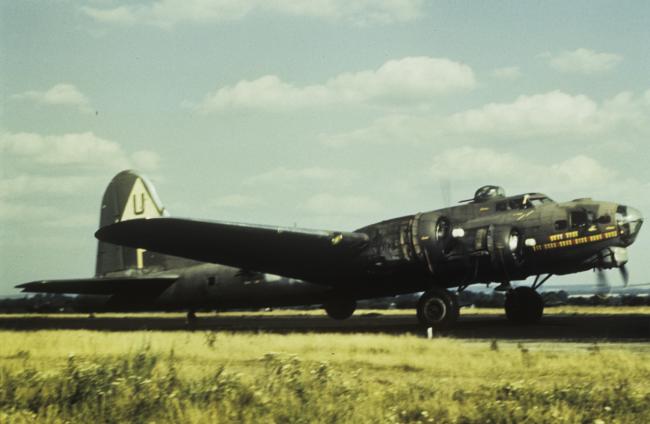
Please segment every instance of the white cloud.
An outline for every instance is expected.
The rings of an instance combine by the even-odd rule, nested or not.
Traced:
[[[374,144],[417,144],[435,140],[440,131],[436,126],[440,118],[435,116],[430,119],[426,119],[419,116],[401,115],[389,115],[377,119],[368,126],[341,133],[333,134],[323,133],[319,135],[319,141],[323,144],[334,147],[340,147],[348,145],[369,143]]]
[[[294,185],[304,182],[310,184],[317,182],[321,182],[333,184],[345,184],[357,177],[357,173],[353,171],[341,169],[317,167],[299,168],[301,169],[291,168],[279,167],[271,170],[248,178],[244,183],[248,185],[273,184],[289,184]]]
[[[133,165],[137,170],[146,171],[152,171],[158,169],[160,164],[160,156],[155,152],[147,150],[143,150],[134,152],[130,155],[131,161]]]
[[[538,137],[550,137],[569,136],[575,138],[603,139],[613,134],[620,137],[631,135],[636,139],[641,139],[650,133],[650,98],[647,93],[638,97],[626,91],[600,103],[584,95],[573,95],[560,91],[553,91],[547,93],[521,96],[509,103],[489,103],[479,108],[467,110],[446,116],[430,115],[393,115],[380,118],[367,127],[343,133],[321,135],[321,141],[326,144],[339,146],[356,143],[420,143],[435,142],[453,137],[467,137],[473,140],[480,140],[486,137],[523,140]]]
[[[147,165],[151,171],[158,164],[158,157],[156,153],[149,151],[140,151],[130,155],[126,153],[118,143],[101,138],[91,132],[77,133],[71,133],[60,135],[42,135],[34,133],[11,133],[5,132],[0,134],[0,152],[5,160],[20,169],[38,168],[42,166],[48,166],[62,168],[71,166],[80,169],[114,169],[119,170],[139,164]]]
[[[468,133],[522,138],[559,135],[582,136],[595,136],[610,133],[618,130],[650,132],[650,103],[641,96],[636,96],[628,92],[622,92],[600,103],[584,95],[573,95],[557,90],[548,93],[522,96],[509,103],[491,103],[477,109],[470,110],[452,115],[446,120],[447,132],[459,134]]]
[[[360,195],[334,195],[330,193],[321,193],[309,197],[301,206],[301,208],[318,215],[348,215],[371,214],[376,214],[381,208],[380,204],[369,197]]]
[[[583,155],[578,155],[556,163],[532,160],[530,158],[486,148],[466,147],[447,149],[436,155],[427,176],[437,179],[443,179],[453,175],[455,181],[515,181],[520,185],[525,185],[531,187],[539,187],[541,183],[546,187],[553,187],[555,192],[569,192],[590,189],[598,185],[602,190],[604,186],[621,184],[621,180],[617,171],[607,168],[593,158]],[[462,172],[457,171],[462,168]]]
[[[10,222],[26,222],[37,223],[44,222],[54,216],[60,215],[60,211],[51,206],[43,206],[39,204],[31,204],[11,202],[5,201],[0,199],[0,219],[3,223]]]
[[[247,208],[256,207],[264,205],[264,202],[257,198],[251,196],[240,194],[231,194],[229,195],[222,196],[214,200],[213,204],[218,207],[233,208],[237,209],[242,208]]]
[[[85,191],[95,181],[87,176],[56,176],[58,177],[22,174],[11,177],[0,179],[0,198],[16,197],[27,196],[35,194],[45,194],[70,195]]]
[[[443,58],[419,57],[409,57],[398,60],[388,61],[376,70],[343,73],[321,84],[302,86],[297,86],[283,81],[276,76],[268,75],[251,81],[243,80],[231,86],[222,87],[207,95],[195,109],[203,113],[213,112],[231,109],[292,109],[339,104],[357,104],[362,103],[385,104],[423,103],[430,102],[433,97],[452,92],[472,89],[476,83],[473,71],[469,66]]]
[[[99,9],[91,7],[82,7],[81,10],[90,17],[98,21],[108,23],[115,24],[132,25],[137,23],[137,16],[140,12],[141,9],[136,6],[119,6],[111,9]]]
[[[56,135],[44,135],[33,133],[18,133],[0,132],[0,156],[2,160],[3,172],[0,181],[0,221],[9,221],[17,223],[39,222],[43,225],[56,226],[79,226],[94,224],[96,217],[90,220],[91,213],[83,211],[92,206],[93,212],[97,201],[112,174],[124,169],[136,167],[146,170],[153,170],[158,167],[159,160],[158,155],[152,151],[143,150],[130,154],[124,150],[120,144],[97,136],[91,132]]]
[[[98,218],[96,213],[83,213],[65,214],[61,215],[60,213],[51,215],[45,220],[43,220],[42,224],[47,227],[54,228],[77,228],[81,227],[92,228],[97,225]]]
[[[113,165],[117,162],[123,161],[126,157],[119,144],[101,138],[90,132],[83,133],[72,133],[61,135],[42,135],[34,133],[4,133],[0,135],[0,148],[4,156],[12,156],[17,160],[21,160],[35,164],[64,166],[71,165],[85,166],[90,167],[100,165]]]
[[[511,66],[507,67],[497,68],[492,71],[492,75],[496,78],[504,80],[513,80],[517,79],[521,77],[521,69],[517,66]]]
[[[55,105],[76,107],[80,111],[89,114],[92,110],[89,99],[74,85],[66,83],[57,84],[45,91],[29,91],[22,93],[13,95],[12,98],[20,100],[29,100],[44,105]]]
[[[313,18],[336,22],[344,22],[361,26],[377,24],[390,24],[415,20],[422,15],[423,0],[210,0],[157,0],[142,4],[121,6],[109,8],[81,7],[82,12],[94,19],[101,22],[126,25],[143,24],[169,28],[181,23],[217,23],[241,19],[255,12],[263,12],[282,15]]]
[[[547,59],[550,67],[558,71],[566,73],[571,73],[588,75],[607,72],[613,69],[622,61],[622,56],[612,53],[597,52],[591,49],[579,48],[570,52],[566,50],[555,54],[548,52],[540,54],[540,57]]]
[[[632,187],[641,187],[638,181],[621,176],[618,171],[607,167],[588,155],[579,155],[557,162],[549,162],[546,158],[538,156],[534,157],[516,155],[508,152],[485,148],[465,147],[451,148],[436,154],[426,175],[429,178],[441,180],[453,175],[454,181],[460,183],[466,182],[479,186],[487,182],[501,184],[507,188],[512,186],[523,187],[528,190],[551,191],[553,195],[577,197],[587,193],[592,195],[597,188],[596,193],[613,199],[618,198],[621,186]]]
[[[598,106],[596,102],[584,95],[572,95],[559,91],[554,91],[547,93],[528,96],[521,96],[511,103],[490,103],[478,109],[470,110],[452,115],[447,122],[452,132],[493,133],[504,133],[517,135],[548,134],[582,131],[591,131],[593,127],[598,125]]]

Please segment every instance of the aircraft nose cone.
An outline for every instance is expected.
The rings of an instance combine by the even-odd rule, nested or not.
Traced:
[[[627,206],[627,217],[630,222],[638,221],[643,222],[643,216],[641,212],[637,209],[632,207]]]
[[[619,226],[623,232],[622,238],[626,240],[628,244],[633,243],[643,223],[643,215],[638,209],[627,206],[620,206],[617,212],[617,220]]]
[[[627,215],[628,219],[630,223],[630,231],[634,236],[638,233],[642,225],[643,221],[643,216],[641,212],[637,209],[628,206]]]

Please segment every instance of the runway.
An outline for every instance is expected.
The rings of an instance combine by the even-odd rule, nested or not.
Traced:
[[[462,339],[562,340],[571,341],[629,341],[650,342],[650,314],[611,315],[597,314],[559,314],[547,315],[536,325],[513,325],[500,315],[463,315],[454,329],[444,332],[439,335]],[[425,331],[419,327],[414,314],[408,315],[356,314],[348,320],[340,321],[333,320],[323,315],[305,315],[298,313],[294,315],[254,314],[249,313],[231,314],[224,315],[201,315],[193,331],[257,332],[287,334],[294,333],[324,333],[409,334],[424,335]],[[0,330],[28,331],[62,329],[80,329],[104,331],[189,331],[184,318],[177,314],[169,316],[161,315],[132,314],[124,317],[99,315],[93,318],[87,316],[25,315],[14,317],[7,315],[0,317]]]

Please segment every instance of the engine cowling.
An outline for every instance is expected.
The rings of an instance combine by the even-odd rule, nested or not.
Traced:
[[[451,222],[446,216],[433,212],[429,213],[417,214],[414,218],[412,226],[412,241],[415,253],[419,259],[425,262],[432,273],[438,273],[444,264],[444,260],[452,241],[451,233],[452,229]]]
[[[488,228],[487,235],[487,246],[493,270],[508,277],[518,273],[524,263],[524,240],[522,231],[514,226],[506,225],[492,225]]]

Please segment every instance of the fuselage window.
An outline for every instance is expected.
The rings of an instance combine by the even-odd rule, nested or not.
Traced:
[[[563,230],[567,229],[568,225],[568,224],[567,220],[557,220],[559,221],[555,221],[555,229],[558,230]]]
[[[598,218],[597,222],[601,224],[607,224],[611,223],[612,220],[610,215],[603,215]]]
[[[571,214],[571,222],[572,228],[577,229],[579,229],[587,226],[588,222],[588,217],[586,212],[584,211],[572,211]]]
[[[212,276],[208,278],[208,284],[209,286],[213,286],[214,285],[216,281],[216,277]]]
[[[496,205],[496,211],[498,212],[507,211],[508,207],[507,206],[507,202],[503,201],[502,202],[498,202]]]

